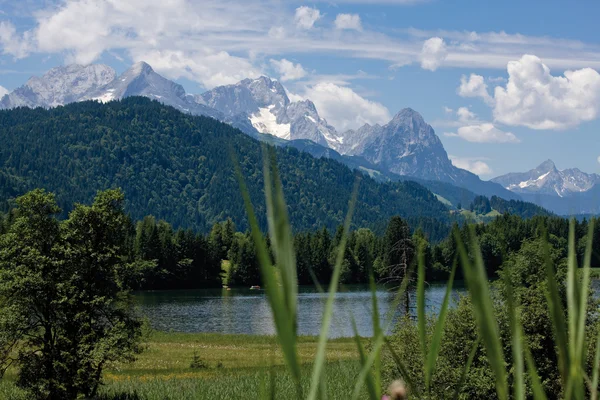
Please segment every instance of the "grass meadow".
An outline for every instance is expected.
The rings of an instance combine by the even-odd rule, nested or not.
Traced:
[[[104,374],[105,383],[100,394],[100,400],[168,400],[244,398],[252,399],[269,397],[274,390],[279,398],[293,398],[295,394],[295,384],[286,368],[283,356],[276,337],[263,336],[151,332],[145,343],[145,349],[134,363],[113,365]],[[328,398],[333,399],[347,398],[352,391],[360,366],[354,338],[330,340],[327,351],[327,373],[326,377]],[[298,337],[298,353],[306,371],[302,375],[308,377],[302,384],[308,389],[311,365],[316,353],[318,337]],[[6,379],[0,381],[0,399],[15,400],[25,400],[28,396],[15,387],[15,370],[8,372]],[[195,357],[197,362],[196,368],[190,367]]]

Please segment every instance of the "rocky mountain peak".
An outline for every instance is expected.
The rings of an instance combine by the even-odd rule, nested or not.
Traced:
[[[557,169],[555,164],[550,158],[539,165],[536,169],[542,171],[546,172],[553,171],[557,171]]]
[[[586,192],[590,190],[596,185],[600,184],[600,176],[596,174],[588,174],[583,172],[576,168],[564,169],[566,170],[559,171],[552,160],[547,160],[535,168],[527,172],[519,173],[511,173],[494,178],[492,181],[500,184],[509,190],[517,193],[536,194],[541,194],[553,196],[566,197],[578,193]]]
[[[147,63],[143,61],[140,61],[131,66],[129,70],[132,74],[137,75],[147,75],[153,73],[154,73],[154,71],[151,66]]]
[[[407,124],[409,123],[413,125],[422,125],[426,123],[420,113],[411,108],[405,108],[396,113],[390,123],[395,124]]]
[[[0,103],[0,108],[11,108],[20,106],[37,107],[54,107],[76,101],[88,94],[114,80],[116,76],[116,72],[108,66],[99,64],[85,66],[73,64],[75,65],[60,66],[53,68],[40,77],[31,77],[26,84],[4,97]]]

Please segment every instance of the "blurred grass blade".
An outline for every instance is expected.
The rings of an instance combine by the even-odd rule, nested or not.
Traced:
[[[375,279],[373,270],[371,269],[369,272],[369,276],[370,288],[372,300],[372,310],[373,332],[373,336],[376,336],[382,334],[379,315],[379,311],[377,295],[377,288],[375,283]],[[379,351],[379,355],[375,359],[373,370],[373,375],[374,385],[376,390],[375,392],[377,398],[381,397],[382,384],[381,375],[381,351]]]
[[[425,273],[425,259],[423,246],[419,246],[417,258],[418,260],[417,289],[417,316],[418,332],[423,360],[428,359],[427,342],[427,336],[426,327],[427,323],[425,313],[425,295],[424,291]],[[430,384],[429,379],[430,376],[426,368],[425,373],[425,388],[428,392]]]
[[[511,336],[511,348],[513,359],[514,394],[513,396],[515,400],[524,400],[525,396],[524,371],[524,365],[522,347],[522,341],[523,337],[519,314],[519,311],[515,303],[512,283],[510,275],[511,271],[508,268],[503,275],[506,293],[506,298],[508,309],[509,324]]]
[[[594,220],[592,219],[589,223],[585,252],[582,269],[582,277],[580,282],[579,299],[579,314],[577,322],[577,328],[576,347],[579,353],[577,358],[583,362],[585,361],[584,353],[586,349],[585,336],[586,329],[587,306],[589,298],[590,277],[591,271],[591,261],[593,249]]]
[[[361,369],[355,383],[355,387],[352,395],[352,399],[357,399],[360,394],[360,391],[375,360],[379,355],[382,347],[386,340],[384,332],[387,332],[394,319],[394,312],[398,307],[405,291],[407,290],[414,267],[412,264],[403,279],[399,289],[391,305],[389,314],[387,316],[388,319],[384,328],[375,335],[372,340],[372,348],[366,363]],[[399,358],[395,356],[392,348],[388,342],[388,346],[392,354],[394,360],[397,366],[402,372],[403,377],[406,382],[411,388],[414,393],[418,393],[418,388],[412,384],[412,381],[408,375],[408,371],[404,366]]]
[[[408,370],[401,359],[396,353],[388,339],[382,336],[383,340],[395,363],[399,373],[408,386],[410,392],[414,394],[416,398],[420,398],[420,393],[419,388],[415,385],[413,380],[408,372]]]
[[[591,395],[592,400],[598,400],[598,384],[600,383],[599,379],[600,371],[600,329],[597,334],[594,361],[592,375],[592,385],[590,389]]]
[[[467,377],[471,366],[475,357],[478,347],[481,341],[480,335],[474,342],[468,357],[467,362],[462,372],[461,377],[457,386],[455,390],[454,395],[451,399],[458,399],[461,391],[464,386]]]
[[[578,342],[578,324],[581,314],[585,314],[585,309],[580,309],[581,299],[580,289],[578,285],[578,270],[575,243],[575,220],[571,219],[570,223],[568,249],[567,293],[568,329],[568,339],[570,359],[568,375],[568,379],[565,386],[565,398],[569,399],[573,398],[583,400],[585,391],[582,367],[583,359],[582,359],[584,343]]]
[[[359,359],[361,367],[364,367],[367,360],[362,342],[360,337],[358,331],[354,317],[353,316],[351,320],[354,333],[354,337],[357,347],[359,354]],[[372,374],[367,374],[366,378],[366,382],[367,388],[369,395],[372,400],[380,400],[380,396]]]
[[[544,390],[543,385],[538,374],[530,351],[527,345],[523,345],[524,349],[525,357],[529,374],[531,381],[533,396],[534,400],[548,400]]]
[[[494,315],[494,309],[488,284],[488,281],[484,267],[480,248],[477,242],[475,234],[471,230],[471,241],[472,251],[475,257],[475,264],[472,263],[460,235],[456,235],[457,248],[461,259],[464,273],[468,288],[473,301],[475,316],[478,323],[479,330],[485,347],[487,356],[496,381],[496,390],[500,400],[508,400],[508,389],[504,358],[501,345],[498,325]]]
[[[455,258],[447,286],[446,291],[436,324],[429,350],[426,361],[425,373],[426,375],[426,382],[430,382],[435,371],[435,367],[441,344],[442,337],[445,325],[446,316],[448,311],[450,299],[452,294],[453,283],[458,262]]]
[[[548,289],[546,296],[555,337],[558,350],[559,360],[559,368],[564,386],[568,380],[569,369],[568,366],[570,364],[568,347],[567,342],[567,329],[564,311],[560,296],[553,263],[551,262],[550,251],[550,247],[545,229],[544,234],[545,239],[542,242],[545,261],[545,266]]]
[[[277,334],[284,356],[284,358],[296,385],[298,397],[302,398],[301,391],[300,380],[301,376],[300,365],[297,354],[296,348],[297,340],[295,332],[295,315],[290,315],[285,305],[287,304],[279,287],[274,267],[272,266],[269,252],[258,223],[244,179],[238,162],[233,151],[231,153],[237,177],[247,213],[252,235],[256,248],[257,256],[259,263],[262,281],[265,286],[265,290],[272,312]],[[273,198],[267,197],[266,200],[267,204],[273,202]],[[265,176],[265,190],[270,183]],[[271,193],[271,189],[268,189],[268,193]],[[269,207],[273,207],[272,203]]]
[[[288,217],[287,208],[275,158],[274,149],[263,144],[263,165],[265,185],[265,196],[267,200],[267,216],[269,228],[269,232],[275,256],[276,264],[278,266],[281,276],[282,292],[289,315],[290,320],[295,321],[297,310],[297,278],[295,254],[293,243],[293,237]],[[272,192],[270,171],[272,168],[273,174],[274,193]]]
[[[324,361],[325,363],[326,348],[328,337],[333,311],[333,305],[339,282],[349,230],[358,192],[360,179],[357,175],[352,197],[349,203],[349,207],[344,224],[342,238],[339,246],[335,264],[329,288],[329,292],[323,315],[321,329],[314,363],[310,389],[308,399],[313,400],[316,398],[319,382],[322,376]]]

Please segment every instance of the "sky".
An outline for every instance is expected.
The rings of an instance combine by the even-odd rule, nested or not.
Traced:
[[[147,61],[157,72],[182,84],[188,93],[200,93],[214,87],[264,75],[280,80],[293,100],[307,98],[315,103],[320,114],[340,132],[367,124],[386,124],[401,108],[410,107],[420,112],[435,130],[455,165],[473,171],[486,180],[510,172],[526,171],[551,158],[559,169],[575,168],[600,174],[600,37],[597,33],[599,1],[427,0],[348,0],[307,2],[283,0],[0,0],[0,95],[23,85],[32,75],[40,75],[57,65],[104,63],[121,73],[136,61]]]

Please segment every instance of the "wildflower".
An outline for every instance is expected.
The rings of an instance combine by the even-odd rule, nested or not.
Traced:
[[[389,389],[388,387],[389,396],[384,396],[381,400],[407,400],[407,392],[405,384],[402,380],[396,380],[390,384]]]

